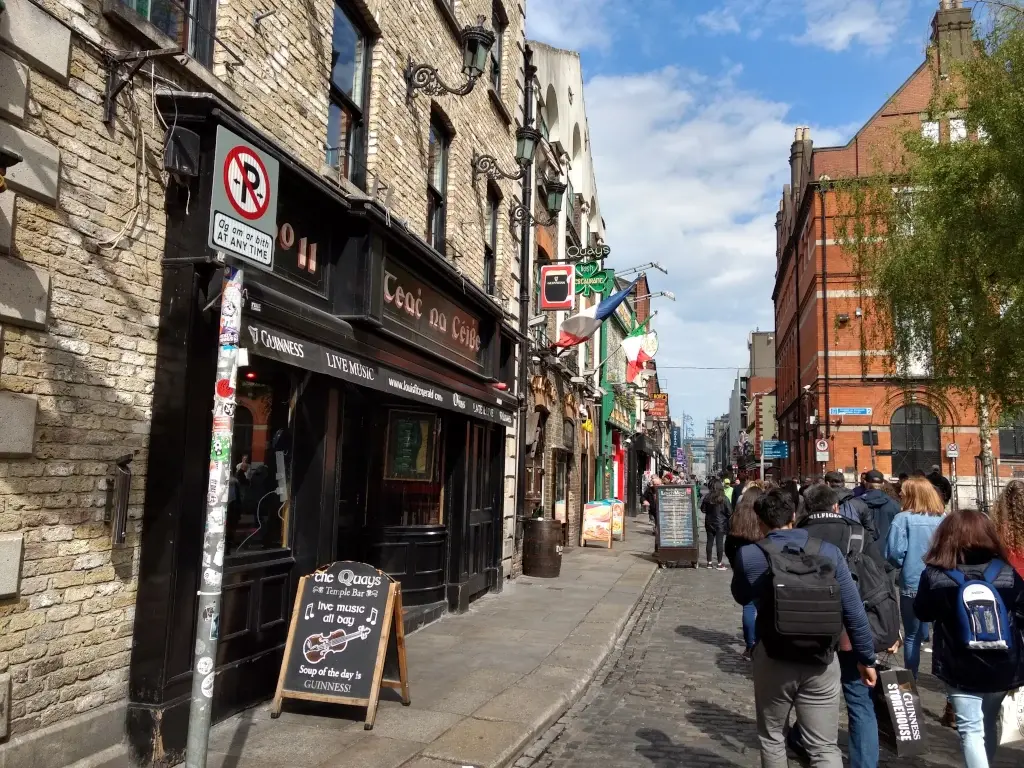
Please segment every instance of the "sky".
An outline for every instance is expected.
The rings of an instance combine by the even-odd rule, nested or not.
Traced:
[[[774,330],[775,214],[789,173],[788,156],[796,125],[809,125],[815,146],[843,145],[921,63],[938,0],[527,0],[527,38],[581,53],[585,82],[584,93],[600,205],[611,253],[608,265],[622,270],[656,260],[670,273],[648,272],[652,290],[674,291],[677,300],[655,299],[659,378],[675,420],[690,414],[699,437],[708,419],[725,413],[737,370],[748,365],[747,334],[755,329]]]

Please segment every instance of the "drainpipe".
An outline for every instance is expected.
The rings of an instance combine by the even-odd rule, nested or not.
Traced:
[[[523,218],[520,231],[520,270],[519,329],[522,340],[520,344],[520,363],[518,372],[517,393],[520,398],[517,456],[517,518],[526,518],[525,502],[526,488],[526,436],[528,408],[528,363],[531,352],[528,343],[531,264],[530,242],[533,202],[532,163],[525,167],[522,185],[522,204],[527,213]],[[524,127],[533,126],[535,68],[532,63],[533,50],[528,44],[524,50]]]
[[[803,416],[803,391],[801,385],[800,326],[800,308],[799,271],[799,255],[795,249],[790,253],[793,261],[795,300],[795,310],[796,372],[795,370],[797,409],[797,478],[803,478],[804,433]]]
[[[821,175],[818,188],[821,205],[822,274],[822,280],[823,352],[824,386],[824,414],[826,429],[826,438],[831,437],[830,394],[829,331],[828,322],[827,269],[827,244],[826,201],[827,185],[830,180],[828,176]]]

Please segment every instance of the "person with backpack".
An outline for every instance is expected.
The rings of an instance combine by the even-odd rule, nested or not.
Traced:
[[[732,507],[724,491],[723,484],[716,480],[711,483],[708,496],[701,502],[700,508],[704,516],[704,521],[707,538],[706,545],[707,565],[709,569],[716,567],[712,557],[713,547],[717,556],[717,569],[722,570],[727,570],[725,563],[724,541],[729,529],[729,521],[732,511]]]
[[[896,515],[891,525],[885,549],[885,557],[895,567],[901,569],[899,577],[900,605],[904,630],[904,663],[917,679],[920,664],[921,644],[929,629],[919,620],[914,611],[914,601],[922,574],[925,568],[924,558],[931,544],[932,536],[942,520],[943,504],[933,485],[924,477],[915,475],[908,478],[903,485],[903,511]]]
[[[734,569],[736,555],[741,547],[761,540],[764,536],[759,520],[753,506],[763,493],[761,488],[752,483],[738,503],[730,520],[730,529],[725,541],[725,555]],[[752,602],[743,605],[741,625],[745,644],[744,659],[751,660],[756,643],[756,618],[757,612],[756,603]]]
[[[854,497],[853,492],[845,487],[845,478],[842,472],[833,470],[827,473],[824,477],[826,484],[835,490],[838,495],[839,510],[841,514],[862,525],[870,534],[872,541],[878,540],[879,534],[873,515],[873,510],[861,499]]]
[[[899,502],[893,499],[885,490],[886,480],[880,471],[873,469],[865,472],[863,486],[864,492],[858,499],[871,508],[873,521],[878,535],[877,539],[880,544],[880,549],[884,549],[892,521],[901,510]]]
[[[838,512],[838,494],[828,485],[818,485],[808,489],[804,496],[806,515],[798,526],[814,538],[833,544],[844,554],[866,611],[876,652],[895,650],[900,641],[900,619],[898,593],[892,580],[886,573],[886,564],[876,542],[870,542],[865,528]],[[870,689],[862,682],[849,639],[845,634],[840,640],[838,655],[843,693],[848,713],[850,768],[877,768],[879,757],[878,726]],[[790,731],[787,743],[799,755],[804,752],[798,723]]]
[[[968,508],[947,516],[938,527],[925,558],[926,565],[913,605],[920,620],[934,622],[933,674],[947,685],[948,698],[952,704],[967,768],[989,768],[996,755],[1001,707],[1007,692],[1024,685],[1024,581],[1009,564],[1009,556],[995,524],[983,513]]]
[[[756,500],[754,510],[767,533],[761,541],[741,547],[736,554],[731,593],[738,604],[757,603],[757,642],[752,659],[758,734],[763,768],[788,768],[784,731],[790,714],[795,708],[804,746],[812,768],[842,768],[842,757],[837,744],[841,674],[835,652],[845,628],[862,682],[872,688],[877,680],[874,645],[865,609],[843,554],[833,545],[811,537],[806,530],[794,529],[796,509],[792,497],[782,489],[773,489]]]

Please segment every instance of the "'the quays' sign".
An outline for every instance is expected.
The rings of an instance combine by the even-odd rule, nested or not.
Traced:
[[[575,292],[589,298],[592,294],[607,295],[612,293],[615,287],[614,270],[610,269],[601,269],[598,261],[590,261],[577,264],[575,268]]]

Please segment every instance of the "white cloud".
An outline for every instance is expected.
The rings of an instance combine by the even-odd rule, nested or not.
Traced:
[[[731,33],[735,34],[741,32],[739,23],[732,11],[727,8],[717,8],[700,15],[696,19],[697,23],[713,34],[724,34]]]
[[[580,50],[592,48],[605,48],[610,44],[611,34],[606,13],[611,0],[538,0],[529,4],[527,15],[527,35],[530,39],[542,41],[553,46],[573,50]]]
[[[714,77],[672,68],[636,75],[595,77],[586,83],[586,98],[602,213],[608,225],[608,240],[613,250],[610,265],[623,269],[654,260],[663,263],[671,274],[649,273],[653,290],[673,290],[678,303],[655,300],[659,314],[654,323],[660,337],[659,376],[680,399],[672,404],[674,414],[686,409],[697,418],[700,432],[703,419],[723,411],[736,370],[684,370],[670,366],[729,367],[746,365],[746,334],[755,328],[772,329],[774,322],[771,298],[775,269],[775,214],[782,185],[788,177],[787,161],[794,127],[787,118],[788,106],[737,89],[730,71]],[[816,129],[811,132],[817,143],[834,144],[840,138],[835,132]]]
[[[796,41],[820,47],[830,51],[844,51],[852,45],[862,45],[875,50],[888,48],[895,39],[908,14],[910,3],[906,0],[805,0],[806,30]]]

